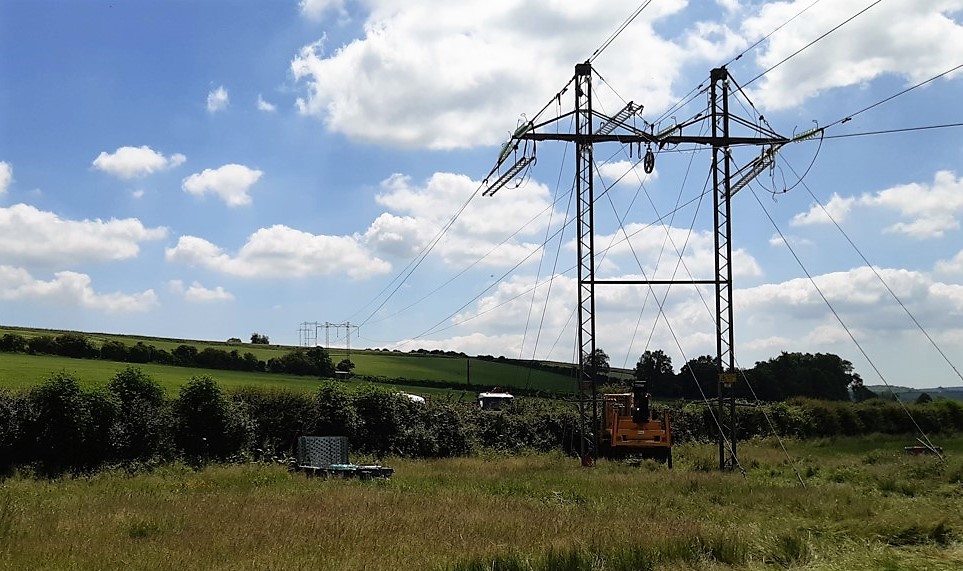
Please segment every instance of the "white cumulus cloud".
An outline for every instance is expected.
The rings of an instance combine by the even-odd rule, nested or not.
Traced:
[[[35,279],[26,269],[0,264],[0,300],[9,301],[21,301],[98,310],[110,313],[127,313],[147,311],[157,305],[157,297],[154,291],[150,289],[140,293],[131,294],[117,293],[98,293],[91,286],[92,280],[88,275],[70,271],[56,272],[52,280],[46,281]]]
[[[302,92],[296,103],[301,113],[323,119],[328,129],[362,141],[392,146],[444,149],[495,144],[504,140],[520,115],[541,109],[572,75],[574,62],[585,61],[638,4],[625,0],[589,0],[566,2],[408,0],[366,0],[350,4],[364,20],[362,36],[343,45],[327,45],[325,38],[304,46],[292,58],[290,69]],[[717,65],[763,39],[740,63],[755,62],[754,72],[772,69],[747,88],[759,108],[786,109],[834,88],[863,86],[887,75],[913,84],[957,66],[963,49],[963,26],[958,19],[963,0],[890,0],[877,4],[807,49],[801,49],[869,5],[861,0],[818,1],[800,17],[792,18],[814,3],[810,0],[771,2],[717,1],[714,6],[680,0],[651,3],[593,64],[619,94],[646,106],[645,118],[657,117],[693,86],[678,84],[684,67]],[[316,19],[345,8],[343,0],[302,0],[302,14]],[[598,90],[595,109],[612,115],[623,103],[607,89]],[[560,103],[571,105],[572,90],[566,91]],[[946,77],[951,81],[963,71]]]
[[[252,169],[240,164],[228,164],[215,169],[206,169],[202,172],[193,174],[183,180],[182,187],[184,191],[199,196],[209,193],[213,193],[223,200],[228,206],[241,206],[251,204],[252,200],[247,191],[260,179],[263,174],[260,170]]]
[[[735,298],[737,311],[778,321],[823,318],[830,316],[826,303],[816,290],[816,285],[848,325],[878,330],[881,334],[885,329],[911,329],[915,327],[890,294],[889,289],[923,322],[956,327],[963,305],[963,286],[940,282],[921,272],[902,269],[860,267],[849,270],[814,276],[813,281],[801,278],[739,290]]]
[[[0,195],[4,195],[7,191],[9,186],[13,179],[12,172],[12,166],[6,162],[0,161]]]
[[[291,61],[291,70],[304,92],[296,102],[301,113],[323,119],[329,129],[356,139],[385,145],[442,149],[494,144],[504,140],[521,113],[535,113],[572,77],[575,62],[584,61],[636,5],[626,1],[586,0],[575,2],[549,2],[466,0],[451,2],[440,0],[369,0],[360,5],[367,9],[363,37],[328,50],[323,40],[304,46]],[[676,102],[671,83],[679,77],[681,64],[708,54],[690,50],[685,41],[676,45],[660,36],[654,24],[685,9],[685,0],[668,0],[651,4],[634,22],[630,34],[622,34],[616,47],[604,53],[603,68],[644,70],[624,76],[619,88],[655,112]],[[607,89],[596,100],[597,108],[615,113],[623,103]],[[320,14],[338,5],[334,2],[304,2],[301,9]],[[710,55],[716,61],[720,52],[715,48]],[[571,89],[564,98],[573,97]]]
[[[26,204],[18,204],[0,209],[0,257],[9,262],[47,266],[123,260],[137,257],[141,242],[161,239],[167,236],[167,228],[147,228],[136,218],[102,220],[68,220]]]
[[[220,86],[210,91],[207,97],[207,109],[211,114],[226,109],[229,104],[229,98],[228,91],[222,86]]]
[[[944,170],[936,173],[931,184],[915,182],[896,186],[876,192],[863,194],[859,197],[841,197],[835,192],[824,207],[814,203],[808,211],[795,215],[791,221],[792,226],[802,226],[829,223],[833,220],[840,222],[846,219],[855,206],[895,211],[906,220],[895,223],[885,228],[886,232],[903,234],[918,239],[943,237],[947,231],[960,229],[959,217],[963,214],[963,177],[957,177],[954,172]]]
[[[485,265],[512,265],[539,248],[540,244],[525,239],[542,238],[553,208],[550,190],[540,183],[530,181],[516,191],[502,189],[503,196],[511,196],[511,207],[507,209],[502,201],[477,197],[468,204],[434,249],[444,262],[456,265],[482,258]],[[376,198],[377,202],[389,210],[374,221],[363,235],[364,243],[380,254],[402,257],[414,255],[446,225],[457,208],[479,188],[480,182],[459,174],[438,172],[419,185],[406,175],[396,174],[381,182],[382,191]],[[556,221],[563,217],[556,211]]]
[[[943,273],[958,273],[963,274],[963,250],[962,250],[949,260],[941,260],[936,263],[936,271]]]
[[[771,109],[790,108],[828,89],[860,85],[887,74],[904,77],[910,85],[943,72],[959,64],[959,54],[963,52],[963,26],[957,16],[963,5],[960,0],[942,0],[930,2],[915,0],[890,0],[873,6],[838,30],[815,43],[763,76],[751,95],[756,102]],[[756,61],[763,70],[771,68],[868,6],[864,0],[836,0],[820,3],[775,33],[764,44]],[[788,2],[770,2],[762,5],[756,14],[746,19],[741,32],[751,41],[765,36],[811,4],[811,0],[796,0]]]
[[[843,222],[856,203],[856,199],[852,197],[843,198],[834,192],[829,201],[823,206],[814,203],[811,207],[809,211],[795,215],[789,224],[796,226],[801,226],[830,223],[834,220],[838,223]]]
[[[963,178],[959,178],[949,171],[940,171],[935,174],[933,184],[914,183],[897,186],[873,194],[865,195],[860,198],[861,204],[895,210],[910,220],[897,223],[889,227],[887,231],[904,234],[917,238],[931,238],[942,237],[946,231],[958,229],[961,225],[957,217],[963,213]]]
[[[714,234],[710,231],[692,231],[687,228],[635,223],[624,224],[624,230],[614,234],[596,234],[595,241],[597,252],[604,253],[604,259],[625,260],[632,266],[626,266],[634,279],[688,279],[710,279],[715,257]],[[733,275],[740,277],[757,277],[762,275],[762,270],[757,261],[743,249],[733,249]],[[611,272],[599,271],[599,275]],[[616,270],[622,266],[615,265]]]
[[[808,239],[797,237],[799,236],[774,234],[769,238],[768,243],[774,247],[783,247],[787,245],[787,240],[791,246],[809,246],[814,245],[812,241]]]
[[[918,335],[917,327],[877,277],[877,273],[935,338],[946,339],[960,335],[963,316],[963,285],[936,280],[924,273],[892,268],[860,268],[814,276],[814,281],[853,334],[865,344],[881,338]],[[469,308],[456,314],[444,330],[455,329],[451,337],[432,340],[421,338],[406,346],[456,348],[463,341],[476,352],[530,357],[535,341],[523,331],[532,318],[532,307],[538,321],[545,307],[537,354],[544,359],[551,349],[554,358],[571,360],[572,326],[577,286],[571,276],[554,276],[551,296],[546,300],[549,277],[543,277],[533,296],[534,277],[515,275],[497,284]],[[683,362],[676,348],[679,343],[689,358],[715,352],[711,288],[690,288],[654,288],[655,295],[667,297],[657,305],[646,288],[641,286],[598,287],[596,291],[597,342],[618,364],[628,355],[628,367],[645,348],[665,350],[673,356],[677,370]],[[754,360],[768,358],[781,351],[828,351],[847,356],[856,353],[848,336],[809,279],[793,279],[734,291],[737,342],[743,366],[750,366]]]
[[[171,291],[183,296],[187,301],[204,303],[209,302],[230,301],[234,300],[234,295],[227,291],[221,286],[217,286],[213,289],[207,288],[195,280],[190,286],[185,287],[183,281],[179,280],[171,280],[168,284]]]
[[[276,111],[277,109],[276,105],[269,102],[263,99],[263,98],[259,93],[257,103],[257,109],[264,112],[272,113]]]
[[[113,153],[101,152],[91,165],[96,169],[122,179],[130,179],[145,176],[163,170],[176,167],[184,163],[187,159],[183,154],[177,153],[167,157],[145,145],[140,147],[123,146],[119,148]]]
[[[458,324],[469,324],[470,330],[494,335],[505,334],[520,334],[533,306],[538,308],[547,307],[545,318],[541,323],[542,332],[548,337],[557,335],[568,322],[572,311],[575,307],[577,291],[575,280],[569,276],[556,275],[543,277],[537,288],[534,276],[514,275],[496,285],[489,293],[482,297],[470,308],[455,315],[451,322]],[[604,290],[600,288],[597,292],[599,299],[613,293],[612,289]],[[551,280],[551,298],[548,285]],[[509,328],[504,325],[513,324]]]
[[[388,263],[367,253],[354,237],[316,235],[281,225],[258,229],[234,256],[209,241],[193,236],[182,236],[175,247],[167,249],[165,255],[167,260],[206,268],[226,274],[249,278],[280,278],[337,275],[345,275],[358,279],[386,273],[391,270]]]
[[[319,20],[328,12],[336,10],[340,13],[344,8],[344,0],[301,0],[299,4],[302,14],[310,19]]]

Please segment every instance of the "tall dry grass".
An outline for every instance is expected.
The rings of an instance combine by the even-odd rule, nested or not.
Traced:
[[[0,490],[0,569],[204,570],[519,569],[855,569],[903,568],[961,569],[963,561],[959,540],[963,530],[963,464],[954,453],[963,450],[963,438],[944,444],[950,454],[948,462],[902,456],[898,440],[881,438],[792,444],[808,486],[802,488],[778,446],[764,441],[744,446],[741,457],[748,474],[710,472],[715,451],[712,446],[679,446],[675,471],[647,462],[637,465],[602,461],[591,470],[562,455],[494,456],[427,461],[392,460],[396,475],[389,481],[312,480],[273,465],[217,466],[198,471],[170,465],[146,474],[103,473],[86,479],[35,480],[17,477],[4,481]]]

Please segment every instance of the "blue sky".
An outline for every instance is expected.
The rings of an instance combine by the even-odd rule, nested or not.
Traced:
[[[547,241],[571,216],[572,148],[543,142],[524,184],[489,197],[473,196],[517,122],[538,112],[639,4],[625,1],[527,2],[342,0],[238,1],[5,1],[0,10],[0,324],[219,340],[261,332],[277,343],[298,344],[301,321],[361,323],[353,347],[438,348],[528,358],[573,359],[574,251],[571,229]],[[786,351],[835,352],[852,361],[868,384],[963,385],[953,367],[963,366],[963,145],[959,128],[797,143],[734,200],[736,356],[743,367]],[[870,0],[775,2],[654,0],[594,62],[597,109],[614,114],[626,99],[646,105],[641,119],[670,125],[666,110],[706,79],[710,69],[746,53],[728,67],[756,108],[736,107],[742,115],[760,113],[784,136],[837,121],[963,63],[963,1],[884,0],[754,81],[749,81],[868,6]],[[600,188],[612,187],[597,204],[597,244],[617,243],[599,262],[599,277],[677,276],[703,278],[712,274],[711,205],[689,205],[663,224],[651,223],[703,190],[710,154],[682,149],[659,153],[654,174],[644,175],[623,147],[596,148]],[[690,358],[714,352],[712,317],[695,288],[674,287],[662,303],[664,319],[645,288],[603,288],[598,297],[598,342],[616,366],[631,366],[645,348],[666,350],[677,368]],[[954,72],[826,130],[829,136],[961,122],[962,73]],[[462,214],[410,275],[406,269],[464,204]],[[673,114],[680,121],[707,103],[699,97]],[[544,116],[572,108],[571,91]],[[888,291],[892,290],[939,348],[931,343]],[[742,165],[753,153],[739,148],[733,158]],[[330,332],[334,344],[343,344],[344,329]]]

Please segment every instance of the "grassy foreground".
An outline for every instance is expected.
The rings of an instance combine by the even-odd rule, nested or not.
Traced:
[[[714,472],[714,447],[698,445],[677,448],[676,469],[670,473],[662,465],[601,462],[590,470],[561,455],[495,456],[430,461],[390,460],[397,473],[392,480],[371,482],[308,479],[273,465],[217,466],[198,471],[175,465],[144,474],[103,473],[89,478],[40,481],[16,477],[0,484],[0,569],[66,569],[261,569],[436,569],[443,570],[520,569],[755,569],[782,568],[836,570],[921,569],[947,570],[963,568],[963,437],[941,441],[949,459],[943,464],[932,458],[903,456],[904,439],[879,438],[788,443],[808,487],[801,487],[777,443],[765,441],[744,445],[741,459],[748,474]]]

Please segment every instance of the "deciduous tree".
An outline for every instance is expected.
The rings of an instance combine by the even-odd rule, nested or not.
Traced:
[[[252,344],[269,344],[269,338],[267,335],[263,335],[257,332],[253,332],[250,338]]]
[[[646,350],[640,357],[633,372],[635,380],[647,383],[650,393],[660,396],[673,397],[682,397],[681,393],[675,383],[671,358],[661,350],[650,351]]]
[[[585,361],[586,372],[593,377],[598,377],[607,376],[610,370],[610,366],[609,357],[602,348],[596,348],[594,351],[586,356]]]

